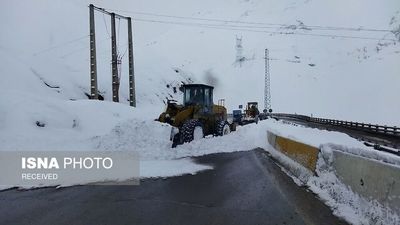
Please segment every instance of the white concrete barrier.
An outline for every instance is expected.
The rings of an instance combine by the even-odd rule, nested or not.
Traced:
[[[372,159],[367,158],[340,151],[333,150],[333,160],[332,165],[338,178],[345,184],[349,186],[352,190],[365,198],[369,200],[375,200],[384,206],[388,206],[394,210],[400,212],[400,167]]]
[[[333,169],[336,176],[341,182],[352,190],[352,192],[356,193],[369,201],[376,201],[383,206],[391,209],[400,214],[400,157],[392,156],[385,153],[367,149],[347,149],[346,147],[330,144],[323,145],[318,149],[277,135],[271,132],[267,131],[267,142],[279,152],[287,156],[308,170],[314,172],[318,160],[325,160],[326,164]],[[287,167],[288,163],[282,163],[282,166]],[[292,172],[294,168],[285,168]],[[300,173],[292,173],[296,176]]]

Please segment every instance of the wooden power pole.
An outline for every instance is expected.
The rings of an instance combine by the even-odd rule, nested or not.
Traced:
[[[94,12],[94,5],[90,3],[89,7],[90,21],[90,76],[91,82],[90,80],[91,87],[91,91],[90,98],[93,99],[98,99],[97,75],[97,71],[96,52],[95,29]]]

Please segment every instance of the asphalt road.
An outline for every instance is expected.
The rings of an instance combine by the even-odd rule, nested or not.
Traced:
[[[169,224],[191,225],[236,224],[281,224],[286,225],[319,224],[347,224],[334,216],[329,208],[304,188],[296,185],[274,162],[263,150],[255,150],[247,152],[225,153],[209,155],[196,158],[199,163],[213,165],[215,170],[204,171],[196,175],[188,175],[165,179],[150,179],[142,181],[139,186],[77,186],[58,189],[50,188],[22,191],[14,189],[0,192],[0,223],[5,225],[28,224],[52,225],[59,224],[97,224],[125,224]]]

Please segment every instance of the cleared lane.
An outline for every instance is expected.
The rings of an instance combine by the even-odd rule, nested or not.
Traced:
[[[142,181],[139,186],[78,186],[58,189],[48,188],[25,191],[11,190],[0,192],[0,224],[300,224],[347,224],[333,216],[331,210],[304,188],[297,186],[274,162],[262,149],[244,152],[214,154],[195,158],[199,163],[213,165],[214,169],[197,174],[165,179],[150,179]]]

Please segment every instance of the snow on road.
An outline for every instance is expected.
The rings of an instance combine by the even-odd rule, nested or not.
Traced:
[[[139,153],[142,162],[151,162],[156,165],[151,168],[151,173],[146,172],[150,166],[143,166],[141,173],[145,178],[147,173],[157,177],[157,160],[175,160],[187,157],[223,152],[244,151],[253,149],[257,147],[266,147],[266,130],[318,147],[323,144],[329,143],[343,146],[351,150],[364,149],[358,152],[369,152],[362,143],[342,133],[326,131],[287,124],[271,120],[261,121],[258,125],[252,124],[242,127],[238,127],[238,130],[224,137],[206,137],[205,139],[185,144],[172,149],[169,139],[171,126],[154,121],[158,112],[153,108],[134,108],[121,104],[84,100],[71,101],[48,98],[39,98],[34,96],[14,95],[8,91],[0,95],[1,116],[0,123],[0,151],[94,151],[105,150],[134,151]],[[172,165],[172,163],[159,167],[160,176],[173,173],[165,173],[167,165]],[[193,166],[193,170],[185,172],[193,173],[202,168]],[[377,152],[370,150],[371,154]],[[186,165],[191,164],[186,160]]]
[[[273,120],[262,121],[258,124],[252,124],[242,127],[238,127],[237,131],[222,137],[208,137],[172,148],[169,139],[171,126],[154,121],[155,116],[154,109],[148,108],[134,108],[121,104],[86,100],[70,101],[54,101],[50,99],[36,99],[32,96],[20,96],[21,99],[14,97],[7,101],[0,101],[2,117],[0,131],[0,150],[5,151],[67,151],[134,151],[140,155],[140,178],[179,176],[185,174],[194,174],[200,171],[212,169],[212,166],[195,164],[190,157],[223,152],[246,151],[261,147],[286,164],[296,167],[296,163],[276,151],[267,143],[266,132],[270,131],[282,136],[318,147],[322,146],[338,149],[382,161],[400,165],[400,160],[386,153],[379,152],[369,149],[360,142],[343,133],[319,130]],[[305,174],[306,179],[297,184],[307,186],[329,205],[333,208],[335,214],[354,224],[367,224],[372,215],[379,218],[398,218],[383,208],[365,200],[355,194],[340,182],[332,171],[322,170],[327,167],[319,162],[317,169],[321,169],[319,178],[309,174]],[[33,100],[28,105],[23,98],[29,98]],[[369,207],[360,207],[365,204]],[[388,222],[399,221],[395,219]],[[80,180],[79,184],[85,183]]]

